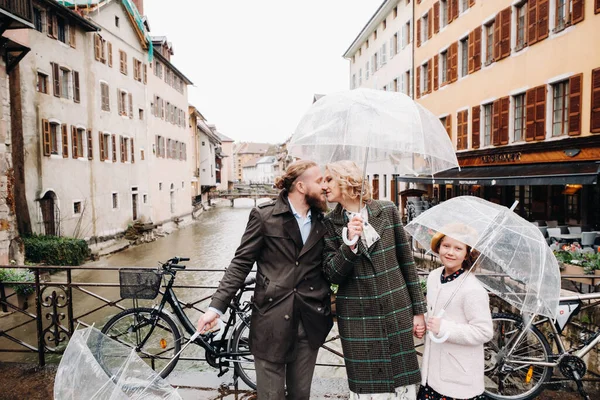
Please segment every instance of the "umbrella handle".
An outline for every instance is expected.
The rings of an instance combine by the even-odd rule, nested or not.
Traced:
[[[429,336],[430,340],[434,342],[435,343],[443,343],[447,341],[449,337],[449,333],[447,332],[441,337],[436,336],[432,331],[428,331]],[[445,309],[441,309],[437,316],[438,318],[442,318],[445,313]]]
[[[344,227],[342,231],[342,238],[344,243],[349,246],[353,246],[358,241],[359,237],[358,235],[356,236],[351,240],[347,239],[347,231],[348,231],[347,227]]]

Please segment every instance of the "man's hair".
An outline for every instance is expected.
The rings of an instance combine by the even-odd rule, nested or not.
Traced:
[[[294,184],[298,178],[307,170],[318,165],[315,162],[307,160],[300,160],[294,162],[287,167],[285,174],[276,178],[275,183],[275,187],[282,190],[286,190],[288,192],[292,192],[294,189]]]

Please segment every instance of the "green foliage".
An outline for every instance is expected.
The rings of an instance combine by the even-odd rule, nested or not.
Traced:
[[[559,262],[568,263],[573,259],[573,255],[574,254],[569,251],[562,250],[560,251],[554,251],[554,254],[556,258]]]
[[[555,251],[554,253],[558,261],[564,263],[575,265],[583,267],[585,274],[593,274],[595,270],[600,270],[600,253],[587,253],[576,251],[570,251],[563,250],[559,251]]]
[[[50,236],[41,236],[24,237],[25,251],[25,256],[27,261],[35,263],[44,263],[48,265],[65,266],[76,266],[80,265],[89,257],[90,253],[89,247],[85,241],[80,239]]]
[[[0,269],[0,282],[6,282],[6,286],[13,288],[17,294],[20,294],[26,296],[34,292],[35,290],[35,285],[17,284],[11,284],[8,282],[34,282],[35,278],[34,274],[31,270],[27,269],[19,268],[10,268],[8,269]]]

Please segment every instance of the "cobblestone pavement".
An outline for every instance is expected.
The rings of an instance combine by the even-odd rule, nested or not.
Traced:
[[[42,368],[28,364],[0,363],[0,400],[46,400],[53,399],[53,386],[57,365],[53,364]],[[215,380],[201,374],[196,379],[199,383],[192,386],[180,386],[175,382],[171,382],[179,387],[179,393],[186,400],[255,400],[256,396],[250,392],[241,390],[236,393],[227,390],[223,390],[207,387],[202,387],[202,382],[214,383]],[[345,379],[335,378],[323,378],[315,377],[311,399],[348,399]],[[570,388],[560,390],[548,390],[536,398],[539,400],[577,400],[581,398]],[[589,392],[592,399],[600,399],[600,391]]]

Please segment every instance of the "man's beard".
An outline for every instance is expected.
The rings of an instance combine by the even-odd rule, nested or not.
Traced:
[[[317,210],[322,212],[326,212],[328,209],[327,203],[325,199],[323,197],[322,192],[317,192],[319,193],[309,193],[305,194],[305,200],[309,207]]]

